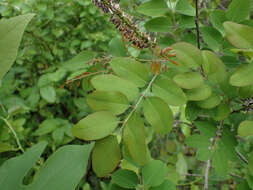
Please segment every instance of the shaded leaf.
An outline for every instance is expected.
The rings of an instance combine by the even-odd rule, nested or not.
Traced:
[[[150,1],[143,3],[137,8],[137,12],[141,13],[148,16],[152,16],[154,17],[166,15],[164,14],[168,12],[168,7],[164,0],[150,0]]]
[[[123,130],[123,142],[129,152],[130,155],[133,161],[137,163],[137,164],[141,166],[145,164],[147,160],[147,155],[145,139],[145,131],[144,124],[142,120],[139,115],[135,113],[131,116]]]
[[[114,173],[113,172],[112,179],[112,183],[114,183],[124,188],[130,189],[134,189],[137,185],[139,181],[138,177],[135,172],[128,170],[122,169],[120,170],[119,170]]]
[[[119,145],[117,139],[117,137],[112,135],[103,139],[96,141],[95,146],[92,153],[92,166],[93,170],[96,174],[99,177],[103,177],[107,175],[113,171],[117,166],[119,163],[121,158],[121,154]]]

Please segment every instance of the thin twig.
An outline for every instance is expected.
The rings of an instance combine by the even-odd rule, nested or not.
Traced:
[[[200,38],[199,23],[199,5],[198,0],[195,0],[196,11],[195,22],[197,34],[197,41],[198,47],[200,50]]]
[[[151,87],[157,76],[158,75],[154,75],[154,76],[150,82],[149,83],[147,87],[141,95],[139,99],[135,105],[133,109],[129,114],[128,116],[124,121],[122,125],[122,129],[124,126],[130,118],[132,115],[136,110],[143,99],[149,91]]]
[[[3,120],[14,136],[15,139],[19,149],[23,152],[24,152],[24,150],[21,144],[17,134],[11,125],[8,121],[9,120],[4,119],[6,118],[0,117],[1,120]]]
[[[207,159],[205,172],[204,179],[204,190],[208,190],[208,183],[209,177],[209,173],[211,166],[211,160],[209,159],[208,161]]]
[[[242,153],[241,153],[236,149],[235,149],[237,154],[239,158],[247,164],[248,164],[248,161]]]

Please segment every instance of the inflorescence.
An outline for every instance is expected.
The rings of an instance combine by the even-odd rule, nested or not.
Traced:
[[[101,8],[104,13],[109,13],[111,14],[111,18],[110,20],[121,33],[124,37],[126,39],[135,47],[142,49],[147,48],[152,48],[156,46],[155,42],[152,41],[150,36],[149,35],[145,33],[140,31],[138,27],[134,24],[133,20],[131,17],[121,10],[119,4],[114,0],[93,0],[93,2],[97,7]]]

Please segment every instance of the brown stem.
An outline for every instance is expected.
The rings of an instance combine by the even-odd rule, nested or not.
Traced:
[[[197,34],[197,41],[198,47],[200,50],[200,38],[199,23],[199,5],[198,0],[195,0],[196,11],[195,22]]]

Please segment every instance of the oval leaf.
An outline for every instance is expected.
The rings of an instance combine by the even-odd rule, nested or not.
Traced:
[[[145,138],[145,131],[144,124],[142,120],[139,115],[135,114],[133,114],[128,121],[123,131],[123,141],[126,146],[133,161],[134,161],[139,165],[141,166],[145,164],[147,160],[147,156]]]
[[[109,111],[116,115],[123,113],[129,106],[128,100],[126,96],[119,92],[113,91],[96,91],[86,97],[87,103],[93,110],[98,111]]]
[[[93,150],[92,157],[92,166],[93,170],[96,174],[99,177],[103,177],[107,175],[113,171],[117,166],[119,163],[121,158],[121,154],[119,145],[117,139],[117,137],[112,135],[103,139],[96,141],[95,146]]]
[[[180,106],[185,104],[186,102],[186,97],[181,88],[178,87],[172,80],[165,77],[161,77],[157,79],[152,86],[152,91],[154,94],[155,95],[163,99],[164,101],[170,105],[176,106]]]
[[[223,25],[225,29],[227,40],[233,45],[238,48],[252,48],[253,46],[253,28],[250,27],[245,25],[239,24],[232,22],[225,22]]]
[[[102,112],[97,112],[89,115],[83,119],[78,122],[72,129],[72,134],[78,138],[85,140],[94,140],[101,139],[111,134],[116,128],[118,124],[118,121],[116,117],[111,113],[106,111],[100,111]]]
[[[141,64],[141,63],[129,58],[123,58],[117,57],[119,58],[113,58],[110,63],[111,66],[114,72],[119,76],[132,82],[138,86],[139,87],[144,87],[147,82],[149,78],[148,70],[146,69],[145,65]]]
[[[114,75],[108,74],[106,75],[99,75],[93,78],[92,78],[91,82],[95,89],[103,91],[118,91],[125,95],[128,99],[129,101],[133,101],[138,97],[139,93],[138,87],[133,83],[131,82],[116,76]]]
[[[148,16],[155,16],[153,17],[165,15],[166,12],[168,12],[168,8],[164,0],[152,0],[147,2],[146,2],[142,4],[137,8],[137,12],[141,13]]]
[[[220,95],[219,97],[218,95],[213,93],[208,99],[201,101],[197,102],[197,104],[200,108],[207,109],[211,109],[219,105],[221,101]]]
[[[242,122],[241,122],[238,128],[238,135],[242,137],[251,136],[253,135],[253,121],[246,120]]]
[[[138,177],[135,172],[128,170],[124,169],[120,169],[122,170],[119,170],[114,173],[113,172],[112,179],[112,183],[114,183],[124,188],[131,189],[135,189],[135,188],[137,185],[139,181]]]
[[[156,132],[163,135],[167,133],[172,130],[173,124],[173,114],[171,110],[167,104],[161,99],[157,97],[149,97],[151,98],[147,98],[144,103],[143,108],[144,115],[148,122],[149,122]]]
[[[252,63],[250,64],[244,64],[240,66],[230,78],[230,81],[229,81],[231,85],[241,87],[251,85],[253,84],[253,74],[252,76],[253,70],[253,65]]]
[[[148,163],[142,168],[142,174],[144,182],[145,185],[149,187],[161,185],[164,181],[167,174],[167,168],[166,164],[165,164],[161,161],[157,160],[153,160]]]
[[[193,101],[199,101],[204,100],[211,96],[212,92],[212,89],[207,85],[205,84],[203,85],[198,88],[187,90],[185,92],[186,95],[188,100]]]
[[[209,51],[202,51],[203,59],[203,69],[207,76],[208,76],[208,80],[215,83],[220,83],[225,80],[226,80],[227,76],[226,68],[224,64],[213,52]]]
[[[41,97],[49,103],[54,103],[56,100],[56,94],[55,89],[51,86],[44,86],[40,88],[40,91]]]
[[[176,75],[173,79],[175,83],[181,87],[181,88],[190,89],[196,88],[200,87],[203,83],[203,78],[200,73],[194,72],[186,72],[188,73],[184,73]]]
[[[199,49],[192,45],[188,43],[182,42],[180,42],[173,45],[172,44],[172,49],[174,49],[176,53],[176,54],[179,64],[181,64],[189,68],[191,68],[195,69],[199,67],[202,63],[203,62],[201,53]]]

